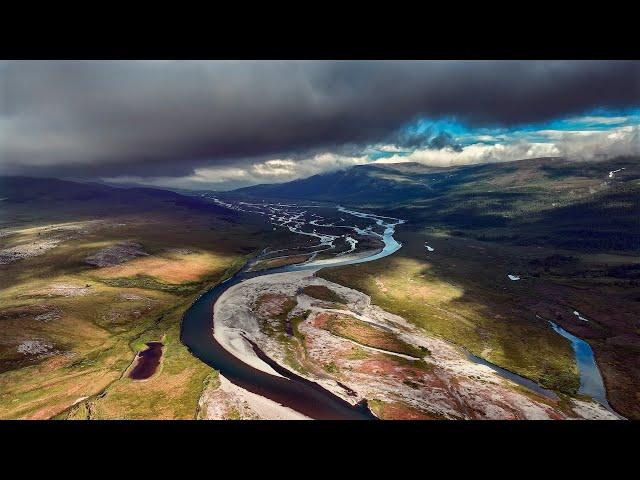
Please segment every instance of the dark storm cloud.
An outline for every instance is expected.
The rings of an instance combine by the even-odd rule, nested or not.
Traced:
[[[0,64],[0,168],[3,172],[95,176],[121,175],[176,176],[190,173],[195,166],[240,164],[247,159],[283,154],[293,158],[309,150],[335,149],[381,140],[415,117],[453,116],[472,125],[513,125],[584,112],[594,108],[626,108],[640,105],[640,62],[478,62],[445,61],[429,62],[126,62],[96,62],[11,62]],[[447,135],[439,137],[432,148],[447,144]]]
[[[429,141],[429,147],[433,149],[437,149],[450,148],[458,152],[462,151],[462,146],[456,142],[450,134],[446,132],[442,132]]]
[[[461,151],[462,147],[449,132],[438,132],[429,127],[426,131],[419,132],[411,131],[401,131],[392,136],[389,142],[400,148],[409,149],[422,149],[426,148],[430,149],[439,150],[445,148],[449,148],[455,151]]]

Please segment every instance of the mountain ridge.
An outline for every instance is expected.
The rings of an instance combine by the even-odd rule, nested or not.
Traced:
[[[552,157],[444,168],[424,167],[413,164],[378,164],[358,166],[343,171],[321,174],[285,183],[248,187],[219,195],[224,197],[314,201],[338,203],[357,208],[366,208],[408,220],[407,228],[439,228],[453,234],[483,239],[493,239],[530,244],[552,244],[560,247],[618,251],[637,251],[640,247],[640,160],[634,157],[622,157],[597,161],[574,161]]]

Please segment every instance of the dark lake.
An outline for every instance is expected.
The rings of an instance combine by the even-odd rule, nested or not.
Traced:
[[[149,342],[146,344],[148,348],[139,353],[137,363],[128,376],[135,380],[142,380],[150,378],[156,371],[160,363],[163,345],[161,342]]]

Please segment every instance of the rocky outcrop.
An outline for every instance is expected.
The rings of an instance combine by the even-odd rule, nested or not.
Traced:
[[[149,254],[143,250],[141,244],[134,242],[128,242],[126,243],[120,243],[104,248],[93,254],[86,257],[86,263],[100,267],[106,267],[120,264],[141,256],[148,256]]]

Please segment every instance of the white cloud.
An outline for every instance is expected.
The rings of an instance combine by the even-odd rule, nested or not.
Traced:
[[[228,167],[214,167],[196,168],[191,175],[180,177],[158,177],[150,178],[146,177],[124,176],[106,178],[102,180],[124,184],[141,184],[174,188],[225,190],[263,183],[278,183],[306,177],[321,173],[343,169],[351,166],[371,162],[367,156],[347,156],[330,153],[322,153],[303,160],[283,159],[272,159],[251,163],[246,166],[232,168]]]
[[[450,166],[508,161],[529,158],[553,156],[558,156],[560,152],[554,144],[544,143],[533,143],[521,142],[512,144],[498,144],[490,145],[479,143],[467,146],[458,152],[451,149],[433,150],[417,150],[406,156],[400,156],[396,155],[378,160],[379,163],[389,163],[416,162],[432,166],[446,167]]]
[[[624,123],[628,121],[630,117],[624,116],[613,116],[609,117],[605,116],[584,116],[578,117],[571,118],[566,121],[574,123],[596,124],[615,125]]]
[[[269,160],[262,163],[255,164],[251,167],[253,172],[258,176],[267,177],[274,177],[279,178],[291,176],[296,171],[296,162],[290,160],[273,159],[275,160]]]
[[[447,167],[451,166],[498,162],[544,157],[566,157],[570,159],[591,160],[603,155],[608,156],[640,155],[640,125],[613,128],[603,131],[585,131],[541,130],[532,133],[548,141],[528,141],[524,138],[492,144],[476,143],[465,146],[460,152],[447,148],[439,150],[422,149],[407,153],[388,145],[375,145],[365,150],[366,153],[376,152],[386,152],[393,155],[376,160],[377,163],[419,162],[425,165]],[[149,178],[124,176],[105,179],[114,182],[131,184],[136,183],[173,188],[227,190],[262,183],[279,183],[373,162],[367,154],[351,156],[332,153],[320,153],[303,159],[285,158],[275,158],[252,162],[248,160],[240,165],[232,167],[206,167],[194,169],[192,174],[181,177],[161,177]],[[479,142],[485,140],[478,137]]]
[[[591,135],[574,135],[568,134],[560,139],[557,143],[562,155],[574,159],[590,160],[600,155],[615,156],[621,156],[640,155],[640,125],[615,128],[607,131],[596,132]]]
[[[640,155],[640,125],[615,128],[605,131],[573,131],[543,130],[536,133],[550,140],[546,142],[530,142],[523,140],[510,143],[482,144],[478,143],[466,146],[459,153],[450,149],[434,150],[417,150],[406,156],[395,155],[377,161],[383,163],[417,162],[433,166],[447,166],[510,161],[532,158],[560,156],[572,159],[591,160],[601,155],[611,156]]]

